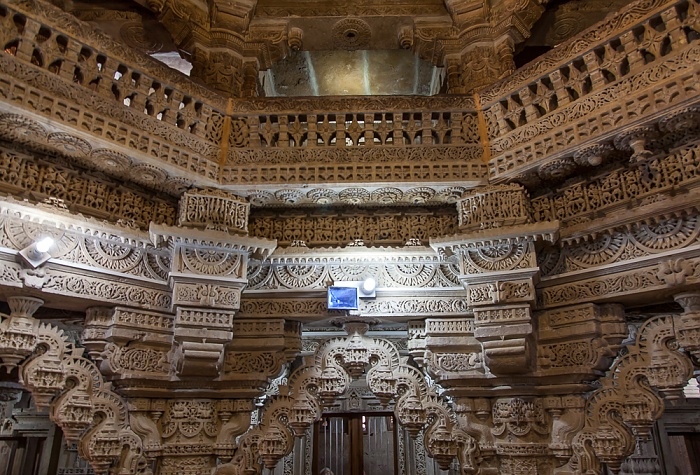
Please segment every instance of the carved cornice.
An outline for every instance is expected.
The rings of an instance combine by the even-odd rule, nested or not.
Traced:
[[[536,223],[492,228],[465,234],[457,234],[449,236],[430,238],[430,246],[440,254],[446,253],[450,255],[459,250],[506,244],[514,244],[527,241],[531,242],[540,241],[554,243],[559,239],[559,221],[549,221]]]
[[[152,224],[149,230],[152,242],[157,246],[167,244],[191,247],[212,248],[220,249],[223,251],[249,253],[258,255],[263,259],[267,258],[276,248],[276,241],[248,236],[232,235],[224,231],[210,230],[203,230],[195,228],[168,226]]]

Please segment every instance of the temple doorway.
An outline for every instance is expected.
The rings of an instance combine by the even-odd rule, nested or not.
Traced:
[[[397,450],[397,431],[395,417],[390,413],[352,413],[348,414],[327,414],[314,425],[314,462],[313,473],[323,475],[398,475]]]

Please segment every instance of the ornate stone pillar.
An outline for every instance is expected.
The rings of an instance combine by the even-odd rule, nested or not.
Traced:
[[[676,317],[675,322],[675,329],[676,337],[681,346],[696,359],[696,361],[700,359],[700,292],[687,292],[675,296],[675,300],[684,308],[684,312]]]
[[[217,377],[222,368],[225,345],[232,341],[233,318],[240,305],[241,291],[247,284],[247,267],[250,254],[263,259],[275,249],[276,241],[247,237],[249,204],[236,196],[219,190],[205,190],[185,193],[180,202],[179,226],[172,227],[152,225],[150,232],[155,245],[168,245],[172,250],[172,261],[169,279],[172,290],[173,311],[175,315],[173,326],[173,336],[175,345],[172,363],[177,375],[181,377]]]
[[[250,258],[265,259],[275,247],[276,242],[247,236],[249,205],[237,196],[218,190],[198,190],[185,193],[180,202],[178,226],[151,226],[150,233],[155,246],[166,246],[170,253],[170,270],[168,282],[172,291],[172,313],[166,313],[120,306],[113,308],[90,308],[87,313],[83,342],[92,358],[98,362],[101,371],[128,399],[130,424],[142,441],[145,453],[150,458],[158,458],[159,475],[197,475],[210,472],[219,460],[227,460],[233,455],[236,437],[249,427],[253,402],[272,378],[279,376],[285,364],[293,359],[301,349],[300,325],[272,315],[256,319],[236,319],[242,291],[247,284],[247,266]]]
[[[485,88],[513,72],[515,68],[513,57],[514,46],[511,40],[507,38],[499,42],[479,43],[471,44],[457,56],[451,55],[446,62],[448,74],[448,94],[467,94]]]
[[[192,64],[191,77],[200,81],[223,95],[227,97],[240,97],[242,92],[243,80],[243,61],[241,57],[228,49],[213,49],[196,47],[192,56]]]
[[[529,199],[525,190],[518,185],[488,186],[469,193],[457,202],[459,225],[464,234],[441,239],[431,240],[431,244],[438,252],[456,256],[460,269],[460,279],[467,291],[470,305],[474,311],[474,337],[482,344],[484,363],[487,371],[497,375],[527,372],[534,364],[532,334],[531,307],[535,300],[535,285],[539,276],[536,258],[535,242],[541,239],[554,241],[559,225],[550,223],[531,224]]]

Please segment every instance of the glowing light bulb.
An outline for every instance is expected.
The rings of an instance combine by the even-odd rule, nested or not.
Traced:
[[[54,239],[50,237],[45,237],[40,240],[36,242],[35,247],[36,245],[36,250],[41,253],[46,253],[51,247],[54,243]]]
[[[368,294],[372,292],[376,289],[376,280],[371,277],[367,277],[362,283],[362,291],[366,294]]]

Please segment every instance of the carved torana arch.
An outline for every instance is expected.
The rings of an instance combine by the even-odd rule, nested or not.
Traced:
[[[398,421],[414,439],[422,433],[428,454],[433,457],[442,469],[447,469],[456,456],[463,474],[477,473],[478,443],[461,427],[454,412],[445,400],[438,395],[434,387],[428,385],[422,373],[408,364],[405,358],[401,358],[395,345],[388,340],[365,336],[369,324],[361,322],[348,322],[343,326],[349,336],[328,339],[318,347],[311,361],[293,371],[286,387],[280,387],[280,394],[266,400],[260,422],[240,437],[238,447],[231,461],[218,467],[217,474],[260,474],[263,465],[270,469],[274,468],[280,459],[292,451],[294,436],[301,437],[312,424],[321,418],[323,406],[330,404],[347,390],[351,380],[365,374],[369,390],[385,405],[395,400],[394,412]]]
[[[75,347],[61,330],[51,324],[43,323],[32,316],[44,302],[40,299],[29,297],[8,297],[11,315],[0,314],[0,366],[4,366],[8,371],[18,367],[20,382],[31,393],[38,410],[49,408],[49,418],[61,428],[68,443],[76,442],[80,457],[89,462],[95,473],[102,474],[113,468],[120,474],[151,475],[150,465],[143,454],[142,440],[130,429],[126,403],[105,380],[95,364],[82,356],[84,349]]]

